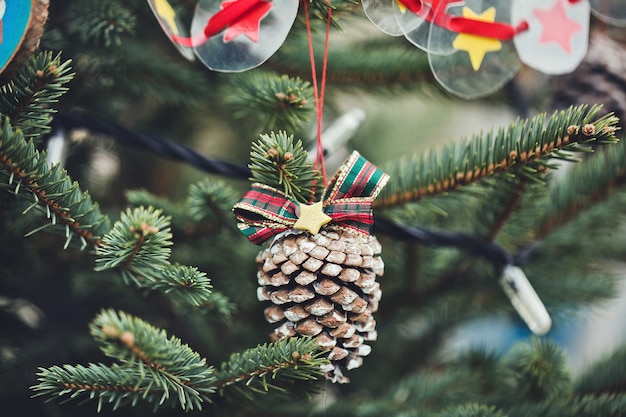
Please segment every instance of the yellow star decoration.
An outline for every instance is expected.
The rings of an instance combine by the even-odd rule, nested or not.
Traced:
[[[160,18],[166,22],[168,27],[174,35],[179,35],[178,27],[177,26],[175,20],[176,13],[172,7],[167,0],[157,0],[153,3],[155,4],[156,11]]]
[[[323,202],[321,201],[310,205],[300,203],[300,207],[299,217],[293,227],[295,229],[308,231],[313,234],[318,233],[321,227],[333,220],[323,212]]]
[[[487,52],[499,51],[502,47],[501,40],[475,35],[460,33],[455,39],[452,44],[455,49],[465,51],[468,53],[473,70],[478,71]],[[480,21],[489,22],[495,22],[496,10],[493,6],[489,8],[479,15],[472,11],[468,6],[463,7],[463,17]]]
[[[399,8],[400,12],[403,14],[405,14],[407,9],[407,7],[402,3],[398,0],[396,0],[396,3]]]

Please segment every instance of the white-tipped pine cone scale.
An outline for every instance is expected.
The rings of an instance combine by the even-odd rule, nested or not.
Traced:
[[[376,324],[373,313],[377,311],[382,292],[376,277],[383,275],[384,265],[380,255],[382,248],[377,239],[369,234],[373,221],[371,203],[388,180],[388,176],[354,152],[325,188],[323,201],[305,207],[274,188],[256,182],[234,208],[240,230],[254,243],[259,244],[273,237],[271,245],[257,255],[258,300],[273,303],[263,311],[267,321],[277,325],[270,337],[274,340],[300,336],[314,337],[319,348],[328,352],[329,364],[322,368],[328,379],[334,382],[345,383],[350,381],[343,372],[361,366],[364,357],[372,351],[368,343],[377,339]]]

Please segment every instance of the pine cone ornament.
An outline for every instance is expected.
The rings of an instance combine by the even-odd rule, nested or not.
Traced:
[[[299,336],[315,337],[319,348],[328,352],[329,363],[323,370],[330,381],[341,383],[350,382],[343,372],[359,367],[372,348],[366,343],[377,339],[376,324],[373,313],[377,311],[382,292],[376,278],[383,275],[384,265],[380,255],[382,247],[376,238],[369,234],[373,221],[371,203],[388,180],[388,176],[358,154],[354,152],[326,187],[322,201],[314,204],[298,203],[277,189],[258,183],[234,206],[240,230],[254,243],[259,244],[273,237],[272,244],[258,255],[258,300],[273,303],[264,310],[267,321],[278,325],[269,338],[276,340]]]
[[[315,337],[320,349],[329,350],[328,359],[332,362],[325,370],[328,378],[334,382],[344,383],[349,381],[341,369],[349,370],[359,367],[371,350],[370,345],[363,343],[377,339],[376,324],[372,314],[377,311],[382,292],[375,276],[382,276],[384,267],[380,254],[382,247],[374,236],[363,236],[347,231],[323,230],[316,234],[301,233],[297,234],[291,233],[276,239],[270,247],[259,253],[257,260],[260,266],[258,274],[258,297],[260,301],[270,301],[274,304],[264,310],[267,322],[279,324],[270,337],[274,340],[300,335]]]

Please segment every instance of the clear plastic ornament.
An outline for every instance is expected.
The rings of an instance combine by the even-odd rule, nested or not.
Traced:
[[[163,31],[181,54],[185,58],[190,61],[195,60],[193,49],[191,47],[183,46],[174,39],[177,37],[189,38],[189,31],[188,29],[177,16],[175,9],[172,6],[167,0],[148,0],[148,3],[157,20]]]
[[[429,45],[428,39],[430,35],[431,22],[426,19],[427,15],[433,17],[434,13],[431,8],[432,2],[423,0],[419,2],[421,6],[418,12],[411,11],[399,1],[394,1],[394,11],[396,18],[402,29],[407,40],[417,47],[427,52],[437,54],[448,54],[454,52],[454,48],[450,45],[443,44]],[[438,49],[432,49],[434,45]]]
[[[612,25],[622,27],[626,27],[626,0],[589,0],[592,13],[599,19]]]
[[[281,0],[277,1],[260,2],[263,9],[257,9],[254,13],[247,15],[229,25],[225,29],[194,47],[195,54],[209,69],[221,72],[242,72],[259,66],[272,56],[284,42],[295,20],[300,0]],[[197,4],[191,27],[192,38],[201,37],[210,19],[223,8],[222,4],[230,2],[221,0],[200,0]]]
[[[514,41],[518,54],[522,62],[530,67],[547,74],[562,74],[569,73],[576,69],[587,53],[589,38],[589,27],[590,9],[588,1],[584,0],[573,2],[566,0],[525,0],[513,2],[512,20],[516,25],[524,21],[528,24],[528,29],[515,36]]]
[[[493,38],[454,32],[445,28],[450,22],[442,21],[437,25],[431,25],[431,32],[429,38],[429,49],[440,50],[453,45],[454,52],[448,55],[428,54],[430,66],[435,78],[447,91],[462,98],[471,99],[488,95],[498,90],[514,77],[521,67],[521,62],[512,42],[503,41]],[[447,9],[447,13],[450,18],[457,16],[490,22],[510,23],[511,11],[511,2],[505,2],[498,0],[467,0],[452,4]]]
[[[397,20],[394,14],[394,4],[397,0],[362,0],[362,6],[365,14],[368,18],[378,29],[387,34],[393,36],[400,36],[404,33]]]
[[[426,50],[428,42],[429,24],[422,16],[410,10],[400,2],[394,0],[393,5],[393,11],[395,18],[402,30],[405,37],[414,45],[423,50]],[[430,10],[430,6],[421,1],[422,6],[420,10],[427,14]]]

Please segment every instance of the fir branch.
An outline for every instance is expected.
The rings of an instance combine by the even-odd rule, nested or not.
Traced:
[[[207,361],[174,336],[168,338],[166,333],[133,316],[111,310],[105,310],[100,313],[90,325],[92,335],[101,345],[103,352],[107,355],[117,359],[121,362],[110,367],[102,365],[74,366],[66,365],[62,367],[55,366],[48,369],[40,369],[38,380],[39,384],[30,388],[38,394],[56,397],[67,395],[72,399],[80,398],[91,399],[98,398],[98,410],[106,402],[113,403],[115,409],[126,404],[136,405],[139,401],[155,404],[155,408],[164,404],[179,404],[183,410],[201,410],[203,402],[210,402],[209,396],[215,392],[214,383],[214,369],[206,364]]]
[[[302,382],[313,382],[324,377],[320,366],[328,362],[323,351],[318,350],[315,340],[310,338],[294,338],[263,345],[232,356],[218,371],[206,364],[206,360],[174,336],[168,338],[166,332],[123,312],[104,310],[91,322],[90,331],[106,355],[120,361],[109,367],[98,364],[42,368],[38,374],[38,384],[30,388],[39,396],[59,397],[68,395],[70,399],[98,399],[98,409],[105,402],[113,403],[114,408],[127,404],[134,405],[140,401],[155,403],[155,408],[166,403],[173,404],[177,403],[185,410],[202,409],[202,402],[211,402],[210,396],[218,391],[223,394],[230,387],[249,398],[272,391],[286,392],[288,387],[297,382],[304,389],[310,391],[315,390],[314,385],[303,385]]]
[[[216,373],[217,380],[215,386],[223,393],[227,388],[232,388],[249,399],[253,399],[254,394],[266,394],[273,390],[286,392],[287,387],[298,381],[316,381],[323,377],[321,366],[329,361],[324,357],[325,352],[318,350],[315,339],[298,337],[280,340],[270,344],[263,344],[244,352],[231,355],[229,362],[224,362]]]
[[[173,222],[179,213],[178,209],[174,204],[164,197],[158,196],[144,189],[137,189],[135,190],[125,190],[124,194],[130,206],[135,207],[152,207],[157,210],[161,211],[163,215],[170,216]]]
[[[489,406],[484,404],[474,403],[469,403],[465,404],[452,406],[440,413],[439,416],[444,417],[508,417],[505,413],[497,409],[493,406]]]
[[[503,365],[511,374],[515,382],[515,395],[512,399],[521,399],[537,401],[559,398],[570,394],[571,386],[571,378],[569,374],[563,353],[556,344],[548,340],[535,338],[520,342],[513,346],[503,360]]]
[[[579,376],[575,384],[574,389],[576,393],[584,395],[605,393],[606,394],[617,393],[626,391],[626,346],[622,346],[610,354],[590,366],[583,374]]]
[[[294,143],[293,137],[281,131],[276,134],[272,132],[268,135],[262,135],[257,143],[253,141],[250,156],[251,162],[249,166],[252,172],[252,180],[281,190],[289,197],[301,202],[309,202],[314,195],[313,185],[320,180],[319,173],[313,169],[313,163],[307,160],[308,154],[304,149],[301,141]]]
[[[98,246],[96,253],[98,257],[95,262],[99,265],[95,269],[99,271],[120,267],[143,278],[152,276],[162,272],[168,264],[172,236],[170,226],[170,218],[162,215],[162,211],[151,208],[139,207],[133,210],[129,208],[123,213],[110,232],[103,237],[102,244]],[[130,274],[125,277],[131,277],[138,285],[142,285],[144,281],[139,281]]]
[[[37,208],[44,213],[49,221],[40,228],[34,230],[30,234],[42,229],[51,227],[55,229],[64,228],[66,238],[65,247],[68,247],[74,235],[80,237],[83,248],[88,245],[93,246],[98,246],[102,235],[109,227],[109,221],[107,217],[102,215],[97,204],[92,201],[89,194],[80,190],[78,183],[72,181],[65,170],[61,169],[59,165],[49,165],[46,159],[46,153],[36,150],[32,141],[25,141],[21,131],[13,129],[8,120],[0,121],[0,175],[7,179],[6,184],[0,187],[9,189],[13,194],[34,201],[24,212]]]
[[[524,417],[532,417],[536,416],[549,417],[587,417],[610,416],[622,416],[623,412],[626,408],[626,394],[621,393],[614,395],[602,395],[598,396],[590,395],[579,398],[572,398],[567,396],[553,398],[548,401],[532,404],[520,404],[506,410],[509,416]]]
[[[310,83],[297,78],[293,78],[286,75],[280,76],[272,73],[256,71],[251,71],[243,74],[229,75],[223,89],[226,98],[225,102],[233,108],[235,118],[242,119],[246,121],[253,120],[260,131],[269,131],[279,128],[292,132],[297,130],[300,125],[307,122],[315,111],[313,92]]]
[[[605,148],[585,159],[585,163],[577,165],[568,174],[568,180],[557,183],[550,194],[551,208],[538,223],[535,235],[539,238],[545,236],[556,227],[564,224],[575,217],[582,211],[607,198],[626,184],[626,143],[622,141],[618,145]]]
[[[358,415],[362,417],[373,417],[383,415],[397,416],[404,415],[429,415],[433,415],[450,404],[471,401],[480,395],[480,388],[474,379],[475,375],[461,368],[444,372],[430,371],[424,370],[400,381],[385,392],[382,398],[365,403],[358,407]]]
[[[67,11],[67,31],[72,36],[77,36],[84,43],[91,43],[96,46],[103,46],[109,48],[113,43],[117,46],[121,45],[121,35],[133,32],[136,25],[136,17],[130,9],[126,8],[124,4],[115,0],[111,0],[103,2],[98,1],[94,2],[90,0],[73,1]]]
[[[214,391],[212,385],[215,379],[213,375],[214,369],[206,365],[206,360],[202,358],[187,345],[183,345],[180,339],[173,336],[168,338],[166,332],[153,326],[138,318],[125,313],[112,310],[103,310],[90,325],[90,331],[92,335],[101,345],[102,351],[108,356],[116,359],[129,368],[143,369],[145,367],[155,374],[155,380],[160,378],[164,381],[163,390],[169,386],[184,391],[188,389],[197,391],[195,395],[207,395]]]
[[[208,303],[212,293],[212,287],[211,282],[204,272],[200,272],[197,268],[175,264],[165,268],[162,274],[150,276],[149,283],[144,284],[145,287],[162,292],[176,302],[183,304],[190,304],[193,306],[201,306],[206,303]]]
[[[172,218],[172,227],[176,236],[192,237],[205,236],[227,227],[231,219],[233,206],[240,197],[240,193],[224,181],[213,178],[207,178],[189,186],[186,199],[184,204],[178,204],[161,197],[156,196],[145,190],[130,190],[126,192],[127,199],[132,206],[153,206]]]
[[[112,230],[103,237],[102,242],[96,249],[96,271],[118,268],[127,284],[132,283],[140,288],[158,291],[170,299],[173,303],[182,308],[190,306],[216,310],[224,316],[228,316],[234,307],[228,298],[221,294],[213,292],[209,277],[194,267],[168,263],[171,252],[170,247],[173,243],[169,216],[164,216],[162,210],[141,206],[134,209],[127,209],[115,224]]]
[[[546,120],[546,114],[539,115],[530,120],[523,121],[519,120],[508,127],[490,131],[446,146],[438,153],[434,150],[429,153],[409,156],[385,169],[391,176],[391,181],[374,203],[374,207],[385,208],[417,201],[424,197],[444,193],[499,173],[508,173],[530,181],[541,182],[543,173],[550,167],[549,160],[555,158],[572,161],[572,151],[586,151],[590,149],[580,146],[592,143],[612,143],[616,141],[615,134],[617,119],[610,114],[597,118],[600,107],[595,106],[588,110],[586,106],[577,106],[554,114]]]
[[[25,137],[37,140],[44,134],[49,132],[53,114],[56,110],[50,106],[58,101],[58,98],[69,90],[65,85],[75,76],[71,72],[70,61],[61,62],[60,54],[54,55],[50,52],[41,52],[32,56],[11,81],[0,88],[0,113],[9,117],[11,125],[22,130]]]
[[[130,38],[125,40],[123,49],[118,47],[115,54],[103,54],[82,50],[80,54],[80,59],[76,59],[77,82],[81,83],[80,88],[84,94],[96,95],[113,93],[119,95],[118,100],[127,101],[126,105],[130,107],[148,98],[162,104],[182,107],[186,109],[198,104],[211,94],[210,85],[207,81],[205,73],[188,65],[182,65],[179,60],[169,59],[154,45],[146,41]],[[136,113],[144,109],[136,107]]]
[[[221,225],[225,224],[228,220],[232,218],[232,208],[239,198],[239,196],[233,188],[223,181],[215,179],[206,179],[190,185],[185,203],[185,210],[194,223],[215,222]]]
[[[128,369],[115,364],[109,367],[105,365],[92,363],[87,366],[79,365],[73,365],[53,366],[49,368],[39,368],[37,375],[38,384],[30,387],[35,393],[35,397],[44,396],[54,398],[67,397],[65,401],[98,399],[97,409],[100,413],[105,403],[112,404],[114,410],[128,404],[134,406],[141,401],[152,402],[158,405],[160,398],[156,396],[145,396],[153,383],[149,375],[142,375],[134,370]]]
[[[352,87],[361,87],[380,92],[389,92],[389,88],[396,87],[404,91],[411,88],[419,87],[442,93],[443,89],[433,87],[433,77],[426,53],[405,42],[398,42],[397,38],[387,37],[348,44],[342,43],[330,43],[328,55],[329,69],[326,76],[328,82],[339,88]],[[285,43],[264,66],[308,80],[311,76],[310,57],[306,45],[306,37],[296,33],[290,36]],[[315,58],[318,63],[322,61],[322,47],[315,51]],[[323,39],[315,37],[316,44],[323,44]]]
[[[338,13],[342,13],[348,12],[359,6],[358,0],[304,0],[309,3],[310,17],[314,19],[313,21],[321,23],[322,22],[326,23],[329,17],[329,10],[330,8],[331,25],[338,29],[341,29],[336,17]],[[304,17],[300,16],[300,20],[304,21]],[[304,7],[300,8],[304,10]]]

